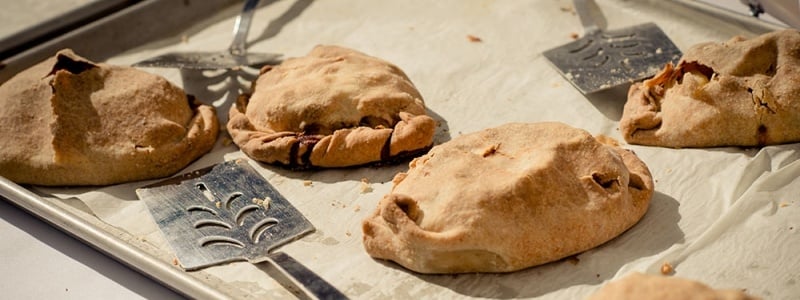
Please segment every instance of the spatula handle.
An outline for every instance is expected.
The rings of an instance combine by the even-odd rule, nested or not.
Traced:
[[[323,300],[330,299],[349,299],[334,287],[290,256],[282,252],[273,252],[268,255],[269,261],[273,263],[279,270],[299,288],[303,290],[307,295],[313,299],[319,299]]]
[[[234,37],[229,49],[230,54],[237,56],[242,56],[246,55],[246,43],[253,15],[257,6],[258,6],[260,0],[246,0],[242,11],[236,20],[234,27]]]
[[[597,5],[594,0],[574,0],[573,4],[583,26],[585,35],[589,35],[601,31],[604,26],[605,28],[605,19],[600,9]]]

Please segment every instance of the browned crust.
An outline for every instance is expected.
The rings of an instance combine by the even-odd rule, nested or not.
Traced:
[[[201,104],[161,77],[128,67],[92,63],[68,50],[62,50],[54,57],[20,73],[0,87],[0,100],[7,109],[0,113],[0,174],[15,182],[42,185],[104,185],[164,177],[175,173],[211,149],[220,130],[214,107]]]
[[[333,46],[317,46],[307,56],[290,59],[278,66],[265,66],[257,80],[253,82],[253,94],[242,94],[229,112],[228,130],[233,140],[246,155],[261,162],[283,166],[292,169],[335,168],[368,165],[391,162],[420,153],[432,145],[436,122],[425,113],[424,104],[419,93],[404,73],[397,67],[385,61],[350,49]]]
[[[631,86],[620,123],[620,131],[627,143],[678,148],[690,147],[743,146],[760,146],[799,142],[800,138],[800,76],[800,32],[792,29],[768,33],[752,39],[737,37],[722,43],[705,43],[696,45],[687,51],[677,66],[668,65],[653,78]]]

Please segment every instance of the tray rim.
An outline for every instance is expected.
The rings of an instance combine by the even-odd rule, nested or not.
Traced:
[[[194,299],[234,299],[232,296],[184,271],[121,239],[110,232],[91,223],[85,219],[54,204],[20,185],[15,183],[0,175],[0,197],[41,220],[140,273],[179,293]],[[3,74],[7,71],[15,73],[33,65],[68,40],[92,35],[90,28],[103,26],[109,20],[101,20],[82,27],[49,42],[35,46],[8,59],[0,62],[6,68],[0,67],[0,84],[11,77]],[[742,26],[756,32],[764,32],[790,28],[727,10],[696,0],[671,0],[671,2],[699,11],[726,22]],[[131,13],[138,13],[155,8],[154,4],[164,0],[144,0],[128,9],[116,13],[110,17],[115,18]],[[217,0],[216,4],[236,2],[227,0]]]

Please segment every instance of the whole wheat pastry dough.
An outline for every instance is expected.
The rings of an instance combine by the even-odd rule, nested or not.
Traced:
[[[758,146],[796,142],[800,141],[800,31],[788,29],[762,35],[751,39],[736,37],[724,43],[706,43],[695,45],[686,52],[677,66],[668,65],[652,79],[631,86],[619,127],[628,143],[672,147]]]
[[[252,94],[240,97],[235,108],[230,110],[227,128],[234,141],[245,154],[259,161],[298,168],[315,167],[345,167],[383,161],[424,150],[432,144],[436,123],[426,113],[422,97],[408,78],[398,67],[383,60],[349,49],[333,46],[317,46],[307,56],[289,59],[277,66],[268,66],[262,69],[261,74],[253,84]]]
[[[161,77],[132,68],[91,62],[68,50],[62,50],[52,57],[18,74],[0,86],[0,163],[0,175],[18,183],[45,185],[103,185],[168,176],[178,171],[212,148],[219,130],[217,118],[213,107],[195,104],[182,90]]]
[[[383,197],[374,213],[362,222],[363,244],[368,254],[376,258],[391,260],[411,270],[422,273],[507,272],[551,262],[595,247],[617,236],[638,222],[647,210],[653,191],[653,182],[647,166],[632,152],[621,148],[610,138],[595,138],[585,131],[559,123],[512,123],[455,138],[430,150],[427,154],[413,160],[407,173],[400,173],[394,178],[392,191]]]
[[[755,300],[760,298],[751,296],[740,290],[717,290],[699,282],[687,279],[654,275],[646,275],[638,272],[634,272],[617,281],[611,282],[589,297],[587,300],[650,300],[672,299],[693,300]]]

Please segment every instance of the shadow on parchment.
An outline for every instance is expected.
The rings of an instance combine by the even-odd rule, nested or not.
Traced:
[[[433,275],[419,274],[406,270],[394,263],[379,261],[388,267],[404,270],[432,284],[446,288],[464,296],[501,299],[537,297],[576,285],[598,285],[614,276],[623,265],[643,257],[651,256],[661,252],[676,244],[684,241],[684,234],[678,226],[678,222],[681,218],[678,210],[679,202],[667,195],[657,192],[654,195],[647,213],[636,225],[616,238],[595,248],[562,260],[510,273],[478,273],[447,275]],[[414,288],[398,284],[390,294],[411,292],[399,290]]]
[[[624,84],[619,86],[609,89],[589,94],[585,96],[590,103],[609,120],[617,122],[620,121],[624,106],[627,100],[627,93],[631,85],[632,84]]]

